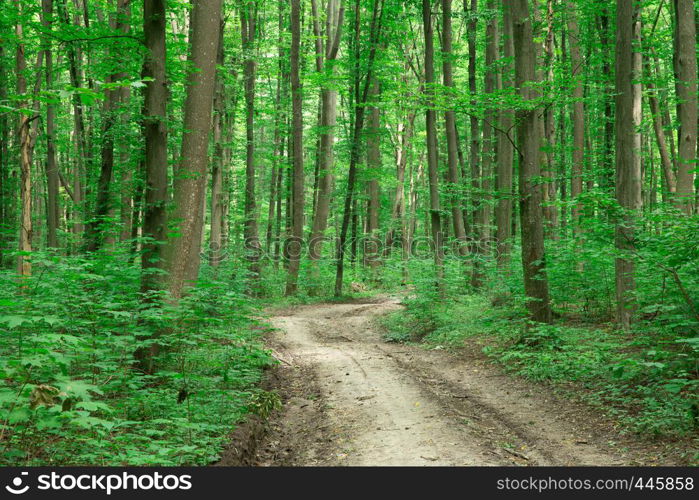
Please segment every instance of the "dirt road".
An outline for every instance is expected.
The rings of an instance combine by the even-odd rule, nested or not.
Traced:
[[[377,316],[401,308],[397,299],[384,297],[369,303],[311,305],[277,313],[272,320],[278,329],[272,340],[275,355],[281,360],[280,375],[285,409],[274,422],[257,460],[259,465],[632,465],[647,459],[619,440],[614,430],[590,416],[589,410],[557,398],[547,390],[507,376],[480,356],[458,356],[444,351],[384,342],[374,320]]]

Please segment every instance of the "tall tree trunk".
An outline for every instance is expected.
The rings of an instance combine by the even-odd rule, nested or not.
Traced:
[[[110,228],[105,227],[105,223],[110,211],[110,189],[114,164],[114,130],[116,111],[119,105],[119,101],[122,95],[121,88],[105,90],[105,99],[102,111],[101,149],[101,163],[100,174],[97,187],[95,211],[87,229],[87,250],[96,251],[103,245],[105,232]],[[117,0],[117,6],[116,19],[114,25],[115,31],[127,34],[129,30],[129,24],[130,0]],[[127,75],[123,72],[117,72],[107,77],[107,83],[111,83],[122,79]],[[108,59],[115,57],[115,51],[110,49]]]
[[[513,141],[511,132],[514,126],[514,112],[509,109],[503,109],[500,114],[500,131],[498,135],[498,145],[496,187],[498,195],[498,202],[496,208],[496,230],[497,252],[496,258],[498,267],[502,269],[506,268],[510,262],[512,231],[513,194],[513,168],[514,152]],[[511,6],[506,3],[503,6],[503,53],[506,60],[512,61],[514,57],[514,44]],[[503,88],[514,88],[514,83],[512,76],[512,65],[503,67]]]
[[[32,271],[31,259],[33,230],[32,223],[31,156],[31,140],[30,127],[32,118],[22,113],[18,120],[19,154],[20,184],[21,211],[19,240],[18,271],[19,276],[30,276]],[[23,15],[20,0],[15,0],[17,19],[15,29],[15,34],[17,38],[16,59],[15,58],[16,88],[17,94],[21,96],[27,93],[25,47],[22,19]]]
[[[143,126],[145,150],[144,161],[145,172],[142,234],[143,238],[141,291],[146,294],[161,287],[158,271],[165,267],[162,258],[163,248],[166,238],[167,220],[166,205],[168,200],[167,113],[168,92],[165,68],[166,60],[166,13],[165,0],[144,0],[144,28],[146,52],[143,74],[147,80],[144,93],[144,113]]]
[[[254,50],[255,46],[257,10],[257,4],[255,0],[244,3],[241,9],[241,19],[242,41],[244,60],[243,66],[246,109],[246,178],[244,216],[244,243],[251,276],[250,291],[254,294],[259,293],[260,267],[260,245],[257,222],[257,212],[255,186],[255,131],[254,127],[255,105],[255,89],[256,67]]]
[[[52,248],[58,248],[57,230],[59,225],[59,185],[58,170],[56,158],[55,131],[55,105],[51,102],[47,102],[46,107],[46,165],[47,187],[47,247]],[[51,90],[53,86],[53,56],[50,38],[46,36],[43,43],[45,54],[45,81],[47,90]],[[47,34],[51,34],[53,23],[53,0],[42,0],[42,24]]]
[[[292,186],[292,205],[291,236],[287,241],[285,252],[288,256],[289,260],[288,274],[286,286],[286,295],[293,295],[297,292],[304,222],[304,176],[303,153],[303,128],[302,91],[300,83],[300,63],[299,58],[301,31],[300,25],[301,5],[301,0],[291,0],[291,42],[290,59],[291,69],[290,73],[292,101],[292,163],[293,167]]]
[[[669,150],[668,149],[662,121],[662,115],[658,98],[658,92],[654,81],[654,77],[648,57],[644,60],[647,76],[646,80],[647,95],[653,126],[655,136],[660,156],[663,176],[666,188],[667,194],[670,198],[674,197],[676,189],[676,178]]]
[[[79,94],[75,92],[72,99],[73,106],[74,132],[75,156],[76,160],[73,173],[73,199],[74,203],[72,231],[79,239],[82,235],[84,227],[83,221],[84,203],[84,186],[82,179],[88,158],[88,149],[83,105]],[[81,74],[79,66],[80,55],[73,42],[69,42],[68,47],[69,75],[71,86],[75,88],[82,88]],[[56,5],[61,20],[65,27],[69,27],[71,23],[66,4],[66,0],[59,0]]]
[[[694,171],[697,167],[697,71],[696,42],[696,30],[694,4],[694,0],[674,0],[675,22],[675,86],[678,99],[677,110],[677,116],[679,121],[678,138],[678,162],[676,199],[679,207],[686,215],[691,215],[693,211],[694,199]]]
[[[224,164],[223,129],[226,111],[224,78],[220,71],[217,71],[213,110],[214,108],[213,125],[214,159],[212,168],[211,191],[211,219],[209,241],[209,262],[212,267],[218,267],[223,259],[222,237],[223,227],[223,175]],[[221,19],[217,57],[217,67],[224,67],[224,50],[223,37],[225,22]]]
[[[583,63],[580,51],[580,33],[577,20],[576,5],[571,0],[567,0],[567,22],[569,38],[571,69],[571,76],[575,84],[572,95],[573,99],[573,110],[572,114],[573,124],[573,155],[570,198],[577,199],[582,193],[584,160],[585,126],[583,95],[583,84],[581,77],[583,70]],[[578,200],[572,210],[572,223],[573,231],[577,234],[579,230],[582,205]]]
[[[367,70],[365,75],[360,74],[360,1],[356,0],[354,14],[355,20],[353,64],[353,71],[354,81],[353,88],[355,109],[352,130],[352,140],[346,192],[342,222],[337,250],[337,262],[334,292],[335,296],[340,296],[342,292],[344,272],[344,258],[348,230],[352,213],[357,213],[356,207],[352,211],[357,171],[357,164],[359,160],[361,144],[361,138],[364,125],[364,117],[373,70],[377,47],[381,35],[383,14],[383,0],[374,0],[373,4],[369,38],[369,53],[366,65]],[[360,83],[364,76],[364,88],[360,92]]]
[[[8,120],[7,113],[0,113],[0,269],[4,269],[4,252],[6,245],[7,228],[14,227],[14,221],[13,208],[15,197],[9,185],[11,176],[8,158],[10,127]],[[0,102],[5,102],[7,98],[8,88],[8,73],[6,65],[0,63]],[[0,60],[5,61],[5,47],[0,44]]]
[[[473,250],[475,254],[483,220],[482,203],[481,176],[480,154],[481,140],[478,118],[476,114],[470,114],[470,151],[469,158],[471,178],[471,205],[473,209],[472,216],[472,236],[474,243]],[[477,73],[476,69],[477,49],[476,43],[477,27],[477,0],[470,0],[470,8],[467,4],[467,0],[464,0],[463,5],[464,12],[468,12],[470,17],[468,24],[468,86],[471,99],[471,105],[475,108],[478,104],[476,100],[477,88]],[[474,276],[478,277],[479,273],[474,268]]]
[[[545,171],[542,176],[546,179],[543,188],[545,192],[545,198],[547,202],[543,208],[547,234],[554,240],[558,238],[558,222],[556,200],[555,149],[556,137],[556,131],[553,106],[547,106],[544,113],[544,136],[546,148],[545,160]],[[547,0],[547,9],[546,22],[547,28],[544,43],[544,65],[546,69],[546,81],[553,89],[554,81],[555,44],[554,35],[554,8],[555,0]]]
[[[405,251],[405,241],[407,234],[405,225],[406,221],[405,196],[404,192],[405,186],[405,172],[407,164],[408,150],[411,143],[414,129],[415,112],[411,110],[404,122],[401,122],[398,127],[398,142],[396,152],[396,188],[393,201],[391,215],[391,226],[387,232],[386,241],[385,255],[389,255],[392,250],[397,229],[400,228],[400,235],[402,243],[402,247]]]
[[[381,120],[379,107],[374,103],[369,108],[369,117],[367,131],[367,173],[368,177],[367,186],[368,195],[367,212],[367,226],[366,231],[367,235],[364,246],[365,263],[374,269],[380,262],[378,258],[379,245],[378,241],[380,189],[379,182],[382,164],[380,146]],[[370,102],[377,100],[380,94],[380,83],[375,76],[370,93]]]
[[[318,260],[322,255],[322,249],[329,216],[333,185],[334,146],[337,109],[337,92],[333,87],[334,68],[341,38],[344,15],[344,6],[342,1],[329,0],[326,7],[327,17],[325,32],[321,34],[315,0],[312,3],[314,10],[314,28],[316,40],[316,70],[323,75],[320,93],[320,100],[321,110],[319,123],[320,127],[318,156],[317,160],[318,172],[318,191],[314,209],[311,236],[309,242],[309,256],[311,260],[311,292],[315,293],[317,289],[316,285],[318,281]]]
[[[221,9],[221,0],[195,0],[191,11],[191,46],[189,58],[192,67],[198,70],[190,72],[184,109],[183,134],[179,166],[175,174],[174,219],[179,225],[179,236],[171,241],[169,251],[170,293],[176,299],[180,298],[185,284],[197,279],[199,268],[203,219],[202,208],[206,186],[208,137],[210,129],[215,79],[215,67],[219,36]]]
[[[448,107],[445,111],[445,128],[447,143],[447,159],[450,202],[454,234],[458,242],[460,255],[464,255],[467,251],[466,243],[466,236],[463,213],[461,208],[463,203],[460,191],[461,184],[458,162],[458,145],[455,120],[455,113],[453,107]],[[452,64],[452,0],[442,0],[442,42],[443,64],[443,83],[448,92],[453,92],[454,86]]]
[[[609,11],[612,7],[612,3],[603,3],[601,12],[599,16],[599,29],[603,62],[602,67],[603,77],[607,87],[604,99],[604,132],[602,166],[602,172],[600,184],[610,195],[614,188],[613,146],[614,140],[614,129],[615,125],[614,120],[613,95],[613,80],[610,59],[610,54],[614,53],[614,49],[610,46],[609,35]]]
[[[629,329],[636,307],[636,302],[633,296],[635,289],[634,271],[636,266],[628,254],[634,250],[635,226],[634,220],[636,213],[641,207],[641,163],[640,159],[641,137],[639,130],[641,119],[641,90],[640,85],[641,69],[640,36],[640,9],[636,0],[617,0],[616,58],[616,197],[619,204],[625,212],[616,227],[615,236],[616,247],[623,254],[615,260],[617,311],[617,320],[622,329]]]
[[[483,123],[481,171],[480,185],[481,189],[481,206],[479,210],[478,240],[475,246],[475,256],[471,284],[474,289],[478,289],[482,287],[484,279],[482,261],[487,254],[487,247],[490,236],[491,206],[489,201],[491,189],[491,180],[495,157],[494,126],[497,119],[497,112],[492,106],[488,106],[485,113],[485,119]],[[489,95],[495,93],[499,87],[498,76],[498,71],[495,65],[498,59],[499,36],[498,29],[498,21],[496,17],[492,17],[488,22],[486,28],[486,66],[484,86],[485,93]],[[489,0],[486,6],[489,11],[495,10],[494,0]]]
[[[439,189],[438,152],[435,103],[434,49],[432,11],[431,0],[422,0],[422,7],[424,39],[425,46],[424,53],[425,90],[426,108],[426,140],[430,201],[430,216],[431,234],[434,247],[434,257],[437,289],[442,294],[444,290],[443,279],[444,273]],[[476,1],[472,0],[472,5]]]
[[[520,213],[522,244],[522,257],[525,291],[528,300],[527,304],[531,317],[535,321],[549,323],[552,318],[545,264],[545,258],[541,201],[542,197],[541,186],[538,182],[540,171],[539,151],[540,147],[540,109],[523,109],[518,112],[519,193],[520,197]],[[531,101],[538,98],[536,87],[536,50],[534,44],[531,19],[527,0],[507,0],[506,2],[511,9],[515,50],[515,82],[520,94],[525,101]]]

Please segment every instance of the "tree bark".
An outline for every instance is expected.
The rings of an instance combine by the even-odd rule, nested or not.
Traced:
[[[514,150],[511,132],[514,126],[514,112],[509,109],[503,109],[500,114],[500,130],[498,134],[498,146],[496,186],[498,197],[498,202],[496,208],[496,229],[497,253],[496,257],[498,268],[503,269],[509,266],[512,242],[513,180],[513,170]],[[510,61],[514,60],[514,44],[511,6],[506,3],[503,6],[503,56]],[[503,88],[514,88],[514,83],[512,76],[512,64],[503,67]]]
[[[224,203],[222,190],[223,186],[224,153],[223,148],[223,129],[226,111],[225,94],[225,87],[223,75],[217,71],[213,110],[214,108],[213,125],[214,157],[212,170],[211,191],[211,220],[209,240],[209,263],[214,268],[219,266],[223,258],[223,244],[222,240],[223,226],[223,207]],[[223,35],[226,23],[221,19],[217,57],[217,66],[222,67],[224,63],[224,52]]]
[[[256,67],[254,50],[256,33],[257,4],[255,0],[244,3],[241,9],[241,22],[243,57],[243,76],[245,93],[246,113],[246,179],[244,213],[244,245],[246,258],[248,262],[250,274],[250,282],[249,289],[252,294],[259,294],[260,266],[260,245],[257,222],[257,210],[255,186],[256,169],[255,164],[255,126],[254,122],[255,110],[255,89]]]
[[[648,59],[644,59],[644,65],[647,73],[646,86],[648,91],[647,97],[651,114],[654,132],[660,156],[663,176],[665,183],[667,194],[670,198],[674,197],[676,189],[676,177],[673,168],[672,160],[668,148],[662,122],[662,116],[655,83],[650,64]]]
[[[59,225],[59,187],[58,168],[56,160],[55,129],[55,105],[51,102],[46,103],[46,165],[47,187],[47,247],[52,248],[58,248],[57,230]],[[53,57],[50,37],[46,36],[43,43],[45,54],[45,83],[48,90],[53,88]],[[42,24],[47,33],[51,33],[53,24],[53,0],[42,0]]]
[[[146,294],[161,287],[159,271],[165,267],[162,257],[166,234],[167,217],[166,206],[168,200],[167,115],[168,92],[165,68],[166,60],[166,14],[165,0],[144,0],[144,24],[145,44],[147,51],[142,75],[147,78],[144,94],[144,113],[143,126],[145,150],[144,160],[145,174],[142,237],[143,235],[141,291]]]
[[[325,32],[321,34],[314,0],[314,28],[316,39],[316,51],[317,71],[322,74],[322,81],[320,93],[321,114],[319,123],[320,127],[318,158],[318,189],[309,244],[309,256],[311,260],[311,273],[312,277],[311,292],[315,294],[318,275],[318,261],[322,255],[322,248],[327,226],[333,187],[334,143],[335,139],[334,130],[336,126],[337,106],[337,92],[333,87],[334,68],[341,37],[344,14],[344,6],[342,1],[329,0],[326,7],[327,17]]]
[[[114,129],[116,112],[122,93],[119,88],[105,90],[104,104],[102,110],[101,151],[101,163],[100,174],[97,187],[95,210],[92,219],[88,224],[87,231],[87,251],[96,251],[103,245],[105,233],[110,230],[105,224],[110,211],[110,189],[114,164]],[[116,18],[114,25],[115,31],[125,34],[129,32],[129,24],[128,20],[130,9],[130,0],[118,0]],[[117,72],[106,77],[107,83],[111,83],[126,77],[125,72]],[[110,49],[108,58],[116,57],[114,51]]]
[[[676,195],[676,201],[681,211],[688,215],[692,215],[694,202],[694,171],[697,167],[697,71],[696,42],[696,30],[694,4],[694,0],[674,0],[675,21],[675,87],[678,100],[677,109],[677,116],[679,121],[678,138],[678,161]]]
[[[365,263],[374,268],[380,263],[378,237],[379,225],[380,193],[379,178],[382,165],[380,146],[381,121],[380,110],[375,103],[380,94],[380,85],[378,80],[375,76],[370,93],[370,102],[374,102],[369,108],[369,117],[367,131],[367,174],[368,178],[367,185],[368,198],[366,215],[367,224],[366,231],[367,235],[364,246]]]
[[[575,84],[572,95],[573,99],[573,110],[572,114],[573,124],[573,157],[571,179],[571,189],[570,194],[572,199],[576,199],[582,194],[584,161],[585,125],[583,94],[583,84],[581,78],[583,67],[583,63],[580,51],[580,33],[577,20],[576,6],[574,2],[567,0],[567,22],[569,38],[571,65],[571,76]],[[572,215],[572,222],[573,230],[576,234],[579,232],[580,218],[582,206],[578,200],[573,208]]]
[[[191,11],[191,46],[189,58],[192,67],[198,69],[189,74],[187,93],[184,108],[183,135],[179,166],[176,171],[174,186],[174,219],[179,225],[179,235],[170,241],[168,261],[170,275],[169,290],[174,299],[180,298],[186,283],[196,281],[199,272],[202,228],[202,209],[206,186],[208,137],[210,129],[215,79],[215,65],[218,46],[221,10],[221,0],[195,0]]]
[[[430,201],[430,221],[432,242],[434,246],[434,254],[436,285],[437,289],[440,294],[444,292],[443,278],[444,274],[439,187],[438,154],[435,102],[434,50],[432,12],[431,0],[422,0],[422,7],[424,38],[425,47],[424,54],[426,115],[426,140]],[[476,1],[472,0],[472,6]]]
[[[546,269],[543,231],[542,194],[542,187],[538,180],[540,176],[540,109],[524,109],[517,112],[518,123],[519,183],[521,232],[522,238],[522,257],[525,291],[528,300],[527,304],[532,320],[549,324],[552,318]],[[515,51],[515,82],[519,93],[525,101],[535,100],[538,96],[536,88],[536,50],[534,44],[531,19],[527,0],[506,0],[512,14]]]
[[[480,154],[481,142],[479,123],[477,115],[472,113],[470,117],[470,152],[469,157],[471,180],[472,232],[472,237],[474,244],[472,251],[476,251],[483,221],[482,202]],[[478,104],[476,100],[477,88],[477,73],[476,69],[477,49],[476,43],[477,27],[477,0],[470,0],[470,9],[467,5],[467,0],[464,0],[464,12],[469,12],[470,18],[468,25],[468,86],[471,99],[471,104],[475,109]]]
[[[616,247],[622,255],[616,258],[615,265],[617,309],[617,320],[622,329],[628,329],[633,320],[636,304],[633,294],[635,290],[634,270],[635,265],[629,254],[635,249],[634,239],[635,235],[634,220],[636,213],[641,207],[641,161],[640,157],[641,137],[638,130],[641,120],[641,94],[640,81],[641,73],[640,32],[640,8],[635,0],[617,0],[616,59],[615,65],[616,71],[616,198],[624,213],[616,225],[615,236]]]
[[[467,253],[466,238],[462,208],[460,173],[458,163],[458,143],[457,139],[454,108],[450,106],[444,111],[445,128],[447,143],[447,155],[448,175],[450,199],[449,200],[451,209],[454,234],[458,245],[460,255]],[[452,50],[452,0],[442,0],[442,21],[443,85],[450,94],[454,89],[452,62],[453,55]],[[449,94],[446,101],[451,102]]]
[[[377,47],[382,28],[383,8],[383,0],[374,0],[373,4],[369,38],[369,52],[366,65],[366,75],[360,75],[360,2],[357,0],[354,11],[355,21],[353,64],[353,88],[355,109],[352,130],[352,139],[347,184],[347,191],[344,202],[344,207],[337,252],[337,263],[334,292],[335,296],[340,296],[342,292],[344,272],[344,260],[347,235],[353,211],[356,215],[357,210],[352,208],[355,201],[354,194],[361,143],[361,138],[364,125],[364,117],[373,70]],[[364,77],[364,88],[360,92],[360,84],[362,76]]]
[[[292,162],[293,166],[292,189],[292,209],[291,236],[287,241],[285,251],[289,259],[289,264],[286,288],[286,295],[293,295],[297,292],[304,222],[304,183],[302,93],[300,81],[300,64],[299,57],[301,33],[300,28],[301,0],[291,0],[291,42],[290,59],[291,69],[290,73],[291,83],[292,105]]]
[[[18,275],[25,277],[31,276],[32,271],[31,257],[33,228],[32,223],[32,202],[31,163],[32,159],[30,126],[32,118],[22,113],[19,117],[18,124],[19,148],[20,188],[21,209],[19,238]],[[17,94],[21,96],[27,93],[25,48],[22,19],[23,15],[20,0],[15,0],[17,19],[15,29],[17,40],[16,56],[15,60],[16,86]]]

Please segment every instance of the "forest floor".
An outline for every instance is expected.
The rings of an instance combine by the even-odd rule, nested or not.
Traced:
[[[385,342],[377,317],[401,309],[399,299],[385,296],[350,303],[325,303],[271,311],[273,325],[278,329],[269,337],[269,343],[281,364],[276,372],[284,408],[270,421],[268,433],[258,448],[253,464],[263,465],[674,465],[677,458],[660,443],[649,442],[631,435],[620,435],[613,422],[588,406],[556,395],[550,388],[506,374],[483,354],[478,346],[452,350],[428,350],[422,346]]]

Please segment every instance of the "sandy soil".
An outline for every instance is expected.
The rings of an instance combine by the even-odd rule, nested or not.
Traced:
[[[448,352],[385,342],[374,320],[378,316],[401,308],[397,299],[382,296],[371,303],[323,304],[301,307],[275,313],[272,319],[277,329],[271,340],[274,354],[281,362],[279,374],[285,408],[272,422],[270,431],[261,446],[255,464],[260,465],[673,465],[658,449],[618,435],[612,424],[586,407],[555,396],[550,390],[504,374],[481,355],[465,351],[457,355]]]

